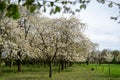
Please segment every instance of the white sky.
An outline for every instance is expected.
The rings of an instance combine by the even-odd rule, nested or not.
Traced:
[[[87,9],[83,11],[80,14],[80,18],[84,21],[82,22],[86,22],[88,25],[88,31],[87,29],[86,33],[92,41],[99,44],[99,48],[100,50],[105,48],[109,49],[108,48],[113,50],[116,49],[120,50],[120,24],[116,23],[118,22],[110,19],[111,16],[115,16],[119,14],[119,11],[117,7],[110,8],[106,5],[108,4],[103,4],[105,5],[97,3],[96,4],[95,0],[91,0],[93,1],[88,5]],[[119,0],[112,0],[114,1],[118,1],[120,2]]]
[[[117,23],[117,21],[111,20],[110,17],[112,16],[116,16],[120,13],[119,12],[118,8],[114,6],[115,7],[110,8],[106,5],[109,3],[103,4],[97,3],[96,0],[91,0],[91,3],[88,5],[87,6],[86,10],[82,10],[78,15],[77,13],[77,17],[78,17],[83,21],[81,22],[87,23],[88,27],[88,29],[86,31],[86,35],[95,43],[99,44],[99,48],[100,50],[105,49],[120,50],[120,24]],[[112,0],[115,1],[120,3],[120,0]],[[57,16],[57,17],[61,14],[58,14],[51,17]],[[120,19],[119,20],[120,22]]]

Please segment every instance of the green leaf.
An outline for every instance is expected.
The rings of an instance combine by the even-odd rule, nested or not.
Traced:
[[[5,1],[1,1],[0,4],[0,11],[3,11],[6,7],[6,5]]]
[[[82,0],[79,0],[79,3],[82,3]]]
[[[50,10],[50,15],[53,15],[51,14],[55,12],[53,8]]]
[[[20,13],[18,11],[17,13],[13,15],[13,19],[19,19],[20,17]]]
[[[61,10],[61,8],[57,6],[55,8],[55,13],[62,11]]]
[[[44,12],[46,12],[46,7],[44,5]]]
[[[67,4],[69,2],[65,1],[62,1],[62,4]]]
[[[111,17],[111,19],[116,20],[119,18],[117,17]]]
[[[101,3],[104,4],[105,4],[105,0],[101,0]]]
[[[15,4],[11,4],[7,7],[7,11],[6,16],[10,17],[8,18],[18,19],[20,16],[19,10],[17,5]]]
[[[18,3],[22,2],[20,1],[22,0],[18,0]]]
[[[108,5],[108,7],[111,7],[109,8],[113,7],[113,3],[111,1]]]
[[[50,2],[50,5],[53,6],[54,4],[54,2]]]
[[[30,6],[30,13],[34,12],[36,8],[36,6]]]
[[[27,6],[27,8],[34,3],[34,0],[26,0],[24,4],[23,2],[23,6]]]
[[[46,0],[43,0],[43,5],[47,4],[46,3]]]
[[[80,4],[80,9],[86,9],[86,4],[82,4],[81,6]]]
[[[38,3],[38,7],[39,9],[43,6],[38,2],[37,2]]]
[[[104,4],[105,2],[105,0],[97,0],[97,2]]]
[[[26,0],[27,5],[32,5],[34,2],[34,0]]]
[[[8,0],[8,4],[10,4],[10,0]]]
[[[58,2],[60,0],[55,0],[55,2]]]

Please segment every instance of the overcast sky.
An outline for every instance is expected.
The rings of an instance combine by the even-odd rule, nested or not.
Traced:
[[[113,50],[117,49],[120,50],[120,24],[117,23],[117,21],[111,20],[110,17],[113,16],[117,16],[119,13],[119,11],[117,7],[109,8],[106,3],[105,5],[97,3],[96,4],[95,0],[91,0],[93,1],[88,5],[86,10],[84,10],[80,13],[80,17],[82,20],[84,22],[88,24],[88,31],[87,29],[86,33],[90,39],[94,42],[99,44],[99,49],[101,50],[105,48],[105,49],[109,49],[108,48]],[[112,0],[114,1],[118,1],[120,2],[119,0]]]
[[[87,6],[86,10],[82,10],[78,15],[77,13],[77,17],[78,17],[83,21],[81,22],[87,23],[88,27],[88,28],[85,33],[86,33],[87,36],[95,43],[99,44],[99,50],[106,49],[116,50],[120,50],[120,24],[117,23],[117,21],[111,20],[110,17],[113,16],[117,16],[119,14],[119,10],[118,7],[114,6],[111,8],[109,8],[107,4],[109,3],[103,4],[97,3],[96,0],[91,0],[91,2]],[[114,0],[112,1],[119,2],[120,4],[120,0]],[[53,15],[56,16],[58,17],[60,14],[56,15]],[[52,17],[53,17],[53,16],[49,16]],[[120,19],[119,20],[120,22]]]

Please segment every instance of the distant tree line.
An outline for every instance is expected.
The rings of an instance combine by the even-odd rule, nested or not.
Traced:
[[[102,64],[107,63],[116,64],[120,64],[120,51],[118,50],[102,49],[104,50],[100,51],[97,51],[99,50],[93,51],[91,52],[88,57],[90,63],[97,63],[101,65]]]

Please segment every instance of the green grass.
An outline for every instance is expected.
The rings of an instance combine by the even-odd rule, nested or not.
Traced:
[[[93,68],[99,71],[109,75],[109,65],[107,64],[98,65],[96,64],[91,64],[90,63],[89,68]],[[110,64],[110,77],[116,77],[114,78],[119,77],[120,77],[120,64]]]
[[[19,72],[17,72],[17,67],[15,66],[10,69],[9,67],[4,66],[2,67],[3,71],[2,75],[3,73],[3,75],[0,76],[0,80],[116,80],[120,80],[120,65],[111,65],[111,74],[109,77],[107,70],[108,72],[108,66],[106,64],[99,66],[100,65],[90,64],[89,66],[83,65],[85,64],[79,65],[81,64],[77,64],[73,65],[72,67],[70,67],[59,73],[58,72],[58,67],[53,67],[53,77],[51,78],[52,79],[48,78],[48,74],[49,68],[47,67],[39,66],[41,67],[36,66],[32,66],[26,67],[27,66],[22,66],[22,72],[17,73]],[[95,70],[91,70],[91,68],[95,68]],[[103,67],[104,65],[104,69],[103,71]]]

